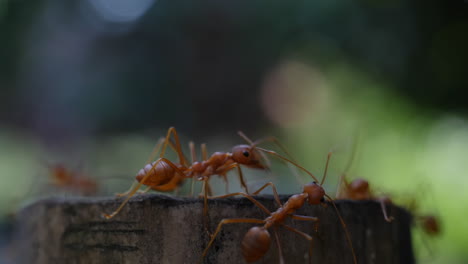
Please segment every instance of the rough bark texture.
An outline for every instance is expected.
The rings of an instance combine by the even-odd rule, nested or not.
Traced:
[[[202,212],[203,204],[201,199],[171,197],[160,195],[139,195],[132,199],[119,215],[108,221],[101,217],[101,212],[112,212],[119,204],[122,199],[87,199],[81,198],[65,199],[53,198],[36,202],[24,209],[17,215],[14,242],[10,251],[13,263],[197,263],[209,239],[204,229]],[[379,204],[371,201],[362,202],[338,201],[336,204],[345,221],[351,236],[358,263],[414,263],[410,232],[410,215],[401,208],[390,206],[388,212],[396,219],[390,224],[384,220]],[[320,223],[316,231],[313,223],[287,219],[287,224],[313,236],[313,248],[312,263],[354,263],[343,229],[333,207],[330,203],[327,207],[306,205],[296,214],[319,217]],[[245,263],[240,250],[240,244],[244,235],[253,224],[242,223],[225,225],[205,258],[203,263]],[[223,218],[257,218],[264,219],[267,215],[245,198],[216,199],[209,202],[209,226],[212,232]],[[302,237],[279,226],[279,235],[286,263],[308,263],[308,241]],[[269,250],[258,263],[278,263],[278,249],[271,229],[272,242]],[[259,196],[258,200],[272,211],[277,208],[271,196]],[[288,196],[281,196],[285,201]]]

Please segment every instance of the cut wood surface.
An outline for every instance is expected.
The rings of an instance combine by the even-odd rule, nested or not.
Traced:
[[[101,217],[101,212],[109,213],[116,209],[123,199],[103,198],[51,198],[38,201],[20,211],[17,215],[13,241],[10,252],[13,263],[197,263],[210,238],[205,231],[203,223],[203,200],[195,198],[183,198],[152,194],[136,195],[115,218],[108,220]],[[389,213],[396,219],[390,224],[383,219],[379,203],[371,201],[358,202],[352,201],[337,201],[336,204],[347,225],[357,257],[358,263],[414,263],[410,231],[411,216],[404,210],[395,206],[388,206]],[[317,231],[313,223],[294,220],[286,220],[289,225],[311,235],[314,239],[313,248],[312,263],[354,263],[342,226],[333,207],[329,202],[328,206],[314,205],[306,205],[296,214],[319,217],[320,221]],[[242,223],[225,225],[202,263],[246,263],[243,259],[240,246],[243,236],[253,224]],[[267,215],[245,198],[229,198],[209,201],[209,227],[212,233],[223,218],[256,218],[265,219]],[[308,254],[309,242],[302,237],[280,227],[279,235],[286,263],[309,263]],[[273,240],[267,253],[258,263],[279,263],[277,245]],[[272,197],[267,195],[255,197],[271,211],[278,209]],[[290,196],[282,195],[284,202]]]

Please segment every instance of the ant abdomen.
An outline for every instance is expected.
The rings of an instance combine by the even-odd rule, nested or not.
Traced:
[[[439,223],[436,217],[434,216],[429,215],[427,216],[423,216],[422,219],[422,225],[423,229],[427,234],[432,235],[436,235],[440,233],[440,230]]]
[[[161,161],[153,168],[155,162],[148,164],[137,173],[136,179],[139,183],[145,176],[145,175],[149,174],[149,177],[146,179],[144,184],[148,186],[156,186],[163,185],[169,182],[174,176],[176,172],[174,168],[173,168],[165,162]]]
[[[271,241],[271,238],[269,233],[264,227],[260,227],[256,226],[249,229],[249,230],[244,237],[242,241],[241,247],[244,258],[247,262],[254,262],[258,260],[265,255],[265,254],[269,249]]]

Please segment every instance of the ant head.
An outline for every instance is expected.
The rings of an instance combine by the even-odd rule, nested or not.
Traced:
[[[308,194],[308,203],[312,205],[317,204],[319,204],[324,201],[325,192],[322,186],[318,185],[316,182],[312,182],[305,185],[304,184],[303,192]]]
[[[233,147],[232,152],[232,159],[236,162],[251,168],[266,169],[266,167],[260,163],[261,156],[258,151],[254,147],[247,145],[238,145]]]
[[[247,262],[254,262],[264,256],[269,249],[271,242],[271,238],[268,230],[263,227],[253,226],[255,227],[250,228],[248,232],[245,235],[242,241],[241,247],[244,258]]]
[[[350,189],[355,192],[366,193],[364,192],[369,192],[369,185],[368,181],[367,181],[363,179],[354,179],[350,184]]]

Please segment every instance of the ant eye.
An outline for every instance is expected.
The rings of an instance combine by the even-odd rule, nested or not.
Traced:
[[[313,181],[313,184],[317,184],[317,182]]]
[[[320,199],[320,203],[321,201],[322,203],[326,201],[325,200],[323,197]]]
[[[248,151],[244,151],[243,154],[245,157],[249,157],[249,152]]]

